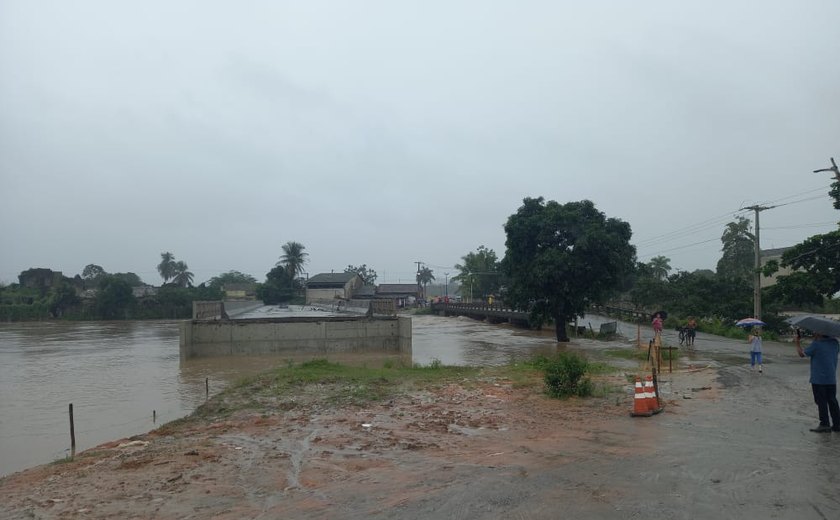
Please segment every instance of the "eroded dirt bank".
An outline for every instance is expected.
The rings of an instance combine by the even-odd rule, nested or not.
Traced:
[[[752,373],[735,357],[731,365],[705,364],[661,377],[666,412],[650,418],[631,418],[632,394],[623,373],[609,376],[620,391],[595,399],[559,401],[544,397],[539,386],[522,385],[497,375],[483,375],[421,389],[364,407],[334,407],[318,399],[318,388],[271,403],[260,401],[221,420],[210,415],[172,424],[148,434],[97,447],[76,457],[74,462],[45,465],[0,480],[0,518],[37,518],[352,518],[670,518],[837,518],[840,513],[837,489],[840,436],[817,436],[807,431],[813,414],[799,364],[770,351],[763,376]]]
[[[642,455],[656,449],[653,439],[635,441],[626,430],[636,425],[629,416],[629,395],[615,394],[602,398],[561,401],[548,399],[535,388],[518,388],[508,380],[491,377],[458,384],[450,383],[362,408],[334,408],[323,406],[315,399],[288,411],[241,411],[222,421],[194,420],[98,447],[77,456],[75,461],[43,466],[6,478],[0,487],[0,510],[5,518],[455,518],[498,517],[513,512],[535,518],[556,515],[560,504],[551,500],[572,491],[582,504],[606,503],[626,492],[631,482],[591,485],[573,477],[592,461],[617,462],[631,454]],[[546,473],[561,468],[566,475],[562,480]],[[603,467],[602,479],[608,479],[608,467]]]

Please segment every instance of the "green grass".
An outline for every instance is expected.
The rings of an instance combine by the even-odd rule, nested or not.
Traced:
[[[74,461],[74,458],[69,455],[67,455],[67,456],[53,460],[50,464],[51,465],[59,465],[69,463]]]
[[[476,377],[486,368],[445,366],[437,359],[427,366],[407,366],[392,362],[385,363],[381,368],[352,366],[331,362],[325,359],[317,359],[297,364],[289,363],[285,366],[238,382],[200,407],[196,412],[197,416],[225,417],[239,410],[253,409],[267,413],[293,409],[304,404],[316,404],[320,406],[360,406],[370,402],[383,401],[416,388],[443,385],[449,382],[457,382]]]
[[[425,366],[405,364],[391,360],[380,367],[351,366],[320,359],[299,363],[288,362],[283,366],[254,377],[241,380],[201,405],[193,415],[161,426],[157,431],[164,434],[189,425],[191,421],[224,419],[240,411],[250,411],[265,417],[297,409],[321,409],[364,406],[373,402],[382,402],[420,390],[434,390],[454,383],[465,388],[478,388],[482,385],[502,381],[520,389],[534,388],[537,392],[545,389],[545,377],[552,358],[536,358],[525,362],[513,362],[505,366],[481,367],[447,366],[436,360]],[[587,363],[585,377],[614,373],[615,369],[605,363]],[[597,379],[591,386],[591,396],[604,397],[615,392],[616,387]]]

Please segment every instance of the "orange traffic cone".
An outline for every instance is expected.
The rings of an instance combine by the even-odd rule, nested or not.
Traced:
[[[648,410],[653,414],[660,413],[663,409],[660,403],[653,383],[653,379],[651,375],[647,375],[645,381],[644,388]]]
[[[636,417],[641,416],[650,417],[654,413],[649,409],[647,395],[645,390],[642,385],[641,378],[636,376],[635,387],[634,406],[630,416]]]

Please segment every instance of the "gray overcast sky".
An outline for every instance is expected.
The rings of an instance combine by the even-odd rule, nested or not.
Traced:
[[[835,228],[840,217],[827,194],[831,175],[811,173],[840,153],[840,1],[818,1],[556,1],[145,1],[141,2],[0,0],[0,225],[0,282],[11,283],[28,267],[50,267],[72,277],[92,262],[111,272],[135,272],[148,283],[161,283],[155,268],[164,250],[189,264],[197,284],[232,268],[263,279],[288,240],[303,242],[311,258],[305,269],[312,274],[364,263],[378,271],[380,282],[412,282],[417,260],[428,263],[441,281],[462,256],[484,244],[504,256],[504,223],[527,195],[565,202],[590,198],[603,213],[631,223],[640,261],[662,253],[676,269],[716,268],[723,228],[743,206],[758,203],[788,204],[761,213],[762,247],[784,247]]]

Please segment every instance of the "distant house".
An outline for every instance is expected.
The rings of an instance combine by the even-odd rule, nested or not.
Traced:
[[[403,307],[414,304],[421,296],[422,289],[416,284],[381,284],[377,287],[376,296],[377,299],[392,299],[397,307]]]
[[[132,293],[135,298],[139,298],[151,296],[155,296],[158,292],[158,288],[150,285],[140,285],[132,288]]]
[[[376,293],[377,287],[374,285],[364,285],[356,290],[353,295],[353,299],[357,299],[368,300],[376,298]]]
[[[60,285],[64,279],[62,272],[52,270],[45,268],[32,268],[20,273],[18,277],[20,286],[32,289],[45,289]]]
[[[783,255],[791,247],[787,247],[783,248],[761,250],[761,267],[765,266],[769,261],[774,260],[780,263]],[[790,275],[793,271],[790,267],[780,267],[778,271],[770,276],[766,276],[762,275],[761,280],[761,287],[769,287],[774,285],[778,282],[778,277]]]
[[[320,301],[334,301],[337,299],[348,300],[354,297],[355,293],[364,285],[363,279],[356,273],[322,273],[309,278],[306,284],[306,302],[309,303]]]
[[[224,293],[224,299],[229,300],[256,300],[256,284],[250,283],[230,283],[223,285],[222,289]]]

